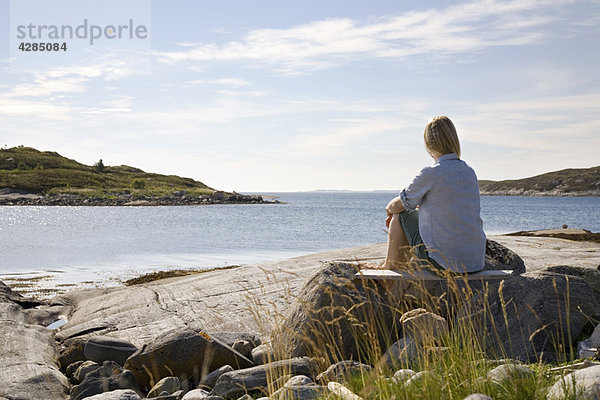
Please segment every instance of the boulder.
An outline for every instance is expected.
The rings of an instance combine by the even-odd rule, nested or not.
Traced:
[[[181,380],[177,377],[171,377],[166,377],[162,379],[157,383],[153,387],[148,394],[147,397],[156,397],[160,395],[165,391],[169,395],[177,391],[181,390],[182,386]]]
[[[595,269],[583,267],[561,265],[559,266],[554,266],[546,268],[546,271],[554,273],[562,274],[570,276],[578,277],[582,279],[590,286],[594,293],[596,300],[600,303],[600,269]],[[600,335],[597,340],[600,344]]]
[[[262,343],[264,344],[259,345],[253,349],[252,348],[251,355],[252,359],[255,365],[260,365],[265,364],[271,362],[275,360],[275,356],[270,344],[266,343]]]
[[[129,357],[124,368],[131,370],[143,390],[148,390],[161,379],[168,376],[177,376],[184,380],[193,379],[197,384],[203,375],[224,365],[229,365],[239,368],[246,368],[254,365],[251,361],[225,344],[203,332],[199,332],[190,329],[182,331],[174,331],[151,343]]]
[[[142,396],[144,396],[136,382],[134,375],[129,370],[124,370],[114,362],[106,361],[96,369],[87,373],[81,383],[75,386],[71,389],[70,396],[71,400],[81,400],[93,395],[120,389],[130,389]]]
[[[548,400],[561,400],[567,398],[574,398],[584,400],[594,400],[598,399],[598,393],[600,393],[600,365],[596,365],[570,373],[560,378],[550,389],[547,396]]]
[[[413,386],[411,385],[423,386],[431,382],[437,381],[441,378],[434,372],[430,371],[421,371],[418,372],[407,380],[406,380],[404,385],[407,387]]]
[[[115,391],[106,392],[98,394],[85,398],[85,400],[142,400],[142,398],[134,391],[130,389],[120,389]]]
[[[292,377],[279,389],[272,394],[269,398],[276,400],[308,400],[320,398],[327,393],[326,387],[317,385],[309,377],[302,375],[297,375]]]
[[[524,365],[520,364],[515,364],[509,363],[507,364],[499,365],[488,372],[487,377],[491,380],[497,383],[503,384],[512,381],[516,379],[525,379],[530,377],[534,375],[534,372],[528,367]]]
[[[246,340],[241,340],[239,339],[235,341],[231,347],[245,357],[250,359],[252,356],[252,351],[254,347],[250,342]]]
[[[210,397],[211,397],[209,392],[203,389],[195,389],[188,392],[183,396],[182,400],[204,400]]]
[[[271,333],[272,348],[278,353],[299,356],[323,357],[327,360],[368,359],[373,354],[359,354],[363,349],[367,352],[374,347],[368,342],[368,338],[380,338],[382,346],[393,342],[399,338],[390,339],[390,335],[395,336],[399,314],[397,310],[398,304],[390,305],[388,295],[379,285],[366,283],[355,282],[353,278],[358,269],[357,265],[343,262],[329,262],[310,277],[306,282],[291,306],[281,325]]]
[[[262,365],[250,368],[232,371],[226,373],[221,376],[212,390],[210,394],[227,398],[236,398],[246,393],[256,391],[261,391],[266,392],[269,380],[274,381],[280,375],[286,374],[314,376],[317,367],[315,362],[307,357],[302,357],[274,362],[267,365]]]
[[[344,382],[351,376],[371,373],[374,369],[369,365],[352,360],[344,360],[331,365],[323,372],[316,377],[316,382],[322,385],[326,385],[329,381]]]
[[[115,361],[118,365],[124,365],[129,356],[137,351],[137,347],[125,340],[107,336],[93,336],[87,340],[84,346],[84,355],[86,359],[101,363],[107,360]]]
[[[199,383],[198,387],[209,390],[213,388],[220,377],[222,375],[225,373],[230,372],[234,370],[231,366],[225,365],[211,372],[202,378]]]
[[[290,377],[284,385],[284,387],[290,388],[296,386],[308,385],[316,383],[311,379],[311,378],[304,375],[296,375],[291,377]]]
[[[84,351],[86,340],[82,339],[75,339],[70,341],[69,345],[61,348],[59,357],[58,358],[58,363],[63,369],[72,364],[78,361],[86,361]]]
[[[392,378],[395,382],[400,384],[404,383],[409,379],[416,374],[416,372],[410,369],[398,369],[394,374]]]
[[[448,335],[449,329],[447,321],[443,318],[422,308],[418,308],[404,313],[400,319],[400,324],[402,325],[404,336],[410,338],[416,344],[420,346],[432,346],[440,343],[445,336]]]
[[[327,386],[330,391],[338,397],[343,400],[363,400],[362,398],[351,391],[351,390],[337,382],[329,382]]]
[[[308,385],[302,385],[290,387],[284,387],[278,390],[271,395],[269,399],[278,400],[312,400],[321,398],[329,392],[327,388],[322,386],[317,385],[313,383]]]
[[[418,358],[418,349],[415,343],[410,338],[404,337],[392,344],[386,351],[377,364],[380,368],[394,369],[403,368],[408,366]]]
[[[87,374],[91,372],[96,370],[101,367],[101,365],[93,361],[88,360],[81,363],[77,369],[73,374],[73,381],[77,384],[81,383]]]
[[[85,361],[76,361],[68,366],[65,371],[65,375],[73,382],[75,381],[74,375],[78,369]]]
[[[515,253],[499,243],[493,240],[488,239],[486,242],[486,248],[484,270],[512,270],[514,275],[523,274],[526,270],[526,269],[523,259]]]
[[[565,354],[555,353],[558,348],[569,349],[577,344],[575,342],[591,317],[598,320],[599,306],[593,290],[581,277],[561,274],[545,270],[539,270],[516,276],[510,276],[497,288],[490,291],[484,299],[480,293],[475,295],[459,310],[459,318],[470,318],[476,332],[486,336],[482,343],[486,343],[488,352],[493,359],[504,356],[522,361],[535,362],[541,359],[548,362],[565,359]]]

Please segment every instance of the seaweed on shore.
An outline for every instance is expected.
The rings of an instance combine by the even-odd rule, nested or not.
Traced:
[[[575,241],[587,241],[596,243],[600,243],[600,233],[589,232],[583,233],[544,233],[528,231],[521,231],[517,232],[506,234],[508,236],[521,236],[544,237],[548,237],[557,238]]]
[[[153,272],[142,275],[135,278],[130,279],[123,282],[126,286],[131,286],[143,284],[148,283],[155,281],[169,278],[187,276],[189,275],[203,273],[218,270],[226,270],[236,268],[240,265],[233,265],[231,266],[210,268],[208,269],[178,269],[162,271]]]

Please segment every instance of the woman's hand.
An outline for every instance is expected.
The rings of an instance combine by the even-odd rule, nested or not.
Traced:
[[[385,222],[387,230],[388,229],[389,229],[390,224],[392,219],[392,215],[389,215],[388,213],[388,215]]]
[[[399,196],[391,200],[386,207],[386,211],[389,218],[389,216],[394,214],[398,214],[405,210],[405,208],[402,203]]]

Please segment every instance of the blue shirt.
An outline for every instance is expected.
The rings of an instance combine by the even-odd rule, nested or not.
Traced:
[[[430,257],[447,269],[459,272],[473,272],[481,270],[484,265],[486,239],[480,214],[480,200],[478,182],[474,170],[453,153],[441,156],[433,165],[424,168],[400,194],[401,201],[406,209],[413,210],[419,207],[419,228],[421,237]]]

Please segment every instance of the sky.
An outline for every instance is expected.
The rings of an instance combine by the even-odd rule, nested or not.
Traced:
[[[0,0],[0,83],[0,147],[23,145],[54,152],[90,165],[102,158],[105,165],[130,165],[151,172],[191,177],[217,189],[242,192],[299,191],[320,189],[373,190],[401,190],[420,169],[432,162],[423,147],[423,127],[433,115],[447,115],[455,122],[462,145],[462,158],[474,168],[480,179],[515,179],[566,168],[587,168],[600,164],[600,1],[484,0],[451,1],[257,0],[135,0],[105,1]],[[85,20],[102,28],[130,21],[148,28],[146,37],[99,38],[92,46],[88,38],[64,38],[51,40],[68,44],[68,51],[26,53],[17,49],[20,43],[40,40],[17,37],[17,25],[80,25]]]

